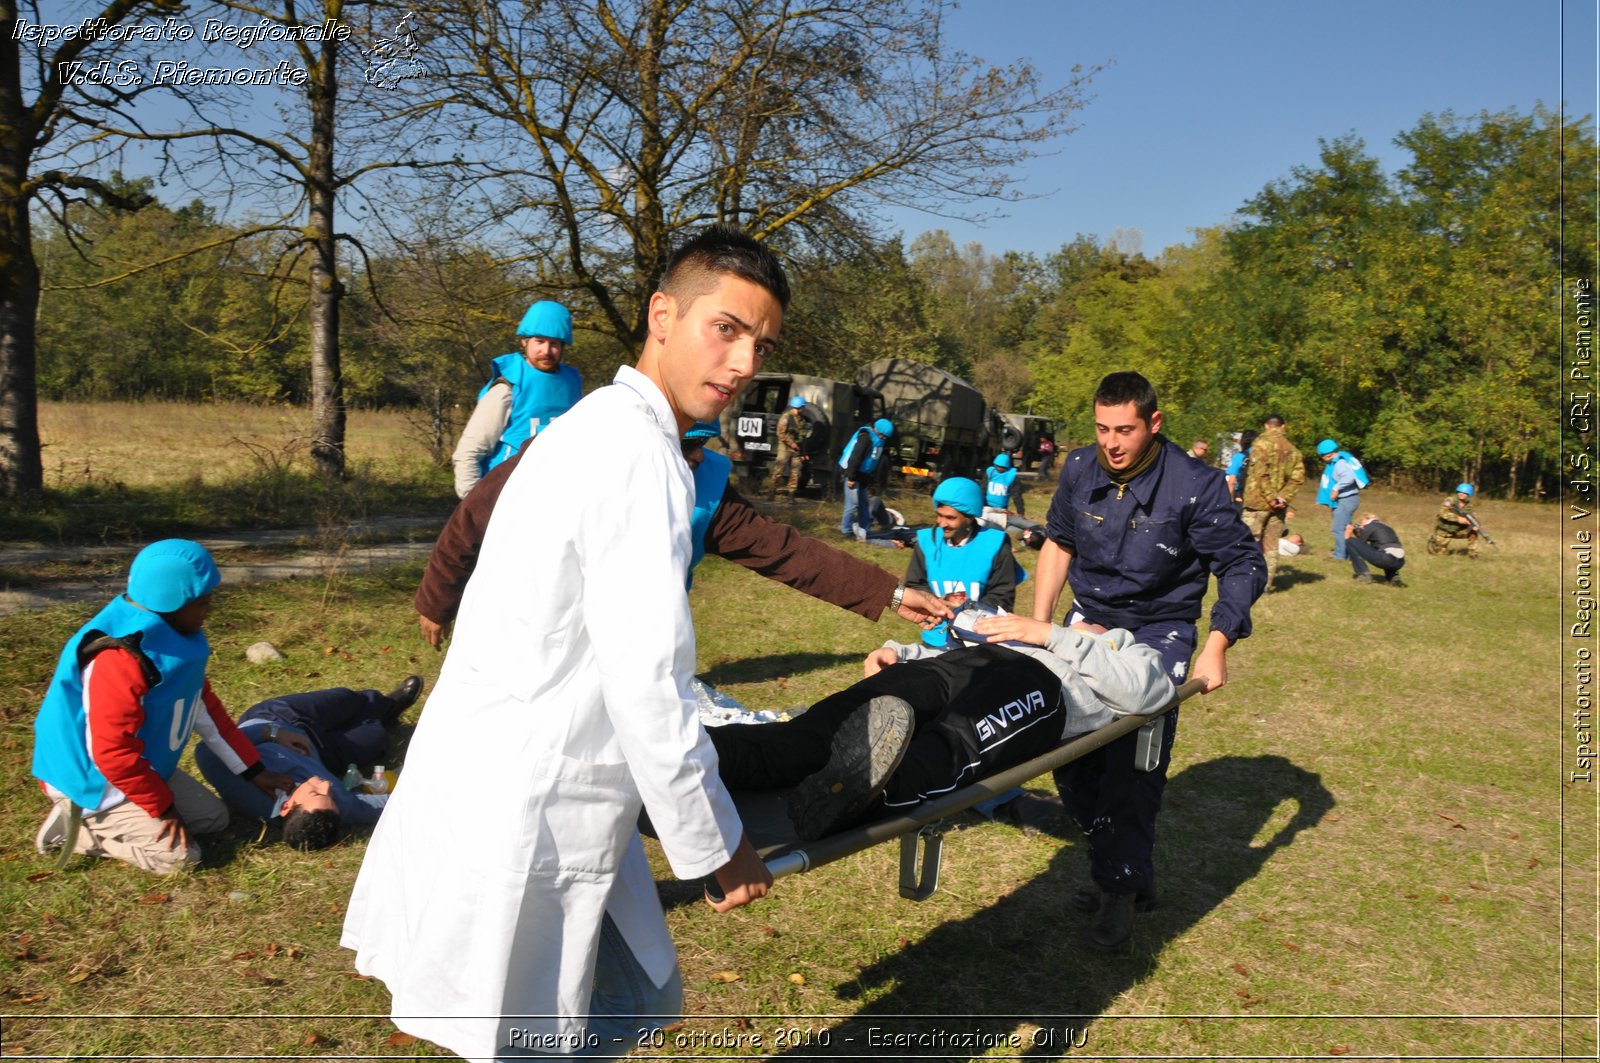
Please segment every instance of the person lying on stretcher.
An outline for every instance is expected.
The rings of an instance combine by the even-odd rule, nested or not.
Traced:
[[[820,701],[794,719],[776,723],[724,725],[707,729],[720,760],[720,776],[731,790],[793,789],[787,797],[788,813],[802,839],[812,841],[860,823],[903,813],[913,806],[1048,752],[1071,737],[1099,728],[1121,715],[1154,713],[1168,703],[1176,693],[1154,648],[1136,643],[1128,631],[1081,623],[1066,627],[969,604],[952,621],[952,633],[963,645],[940,654],[917,644],[887,643],[866,659],[866,679]]]

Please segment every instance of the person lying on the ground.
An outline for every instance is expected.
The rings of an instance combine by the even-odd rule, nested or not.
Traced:
[[[722,779],[733,790],[793,789],[786,800],[800,838],[814,840],[858,823],[905,812],[917,804],[1046,753],[1076,735],[1099,728],[1121,715],[1154,713],[1171,701],[1175,691],[1154,648],[1134,642],[1128,632],[1079,623],[1068,628],[1018,615],[990,616],[971,625],[972,636],[992,640],[936,653],[919,644],[888,643],[867,658],[866,678],[787,721],[763,724],[730,724],[707,729],[719,757]]]
[[[256,746],[265,765],[291,778],[290,788],[269,797],[253,787],[243,786],[207,748],[196,749],[196,765],[231,807],[269,825],[281,825],[283,841],[293,848],[316,851],[336,843],[343,825],[372,825],[378,818],[389,795],[347,792],[341,780],[349,765],[363,769],[386,760],[390,728],[417,699],[424,685],[420,676],[411,675],[387,695],[372,689],[360,691],[337,688],[272,698],[252,706],[240,717],[239,727]]]
[[[915,624],[949,617],[949,607],[925,591],[901,587],[896,575],[763,516],[729,482],[704,532],[704,550],[814,597],[876,621],[886,607]],[[495,503],[508,480],[527,453],[527,443],[521,452],[489,471],[456,508],[436,542],[414,600],[423,638],[437,650],[449,633],[476,562]]]
[[[145,546],[130,566],[127,588],[83,625],[65,645],[36,719],[32,772],[53,804],[34,841],[41,855],[69,845],[73,852],[118,859],[156,874],[191,870],[200,862],[201,848],[192,835],[219,832],[229,824],[226,805],[177,765],[191,735],[197,730],[223,772],[246,789],[266,795],[293,785],[287,776],[269,769],[229,716],[205,675],[210,651],[203,629],[221,573],[200,543],[171,538]]]

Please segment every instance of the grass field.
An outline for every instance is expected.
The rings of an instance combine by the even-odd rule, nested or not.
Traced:
[[[146,541],[168,536],[285,525],[339,525],[376,516],[447,512],[454,498],[448,473],[432,460],[425,429],[405,412],[353,410],[348,417],[347,478],[333,487],[314,476],[308,455],[311,432],[307,410],[236,403],[196,405],[154,401],[103,403],[63,402],[39,404],[45,487],[43,496],[0,511],[0,540],[53,544]]]
[[[1256,633],[1230,653],[1230,685],[1184,707],[1158,847],[1162,908],[1139,919],[1131,955],[1105,958],[1078,945],[1084,922],[1063,901],[1087,877],[1080,843],[1066,827],[1034,834],[964,816],[950,825],[939,892],[920,905],[897,895],[897,847],[887,845],[778,884],[769,901],[719,917],[697,901],[699,886],[659,876],[687,987],[687,1019],[652,1054],[675,1057],[853,1055],[863,1058],[1592,1057],[1596,1052],[1594,789],[1562,785],[1570,751],[1560,679],[1561,532],[1554,508],[1485,501],[1479,515],[1502,545],[1479,561],[1429,557],[1422,548],[1438,498],[1371,492],[1368,500],[1410,547],[1405,590],[1353,584],[1347,567],[1323,560],[1329,538],[1321,509],[1297,522],[1313,550],[1280,568],[1280,590],[1256,606]],[[4,1053],[37,1056],[430,1056],[438,1050],[393,1034],[384,987],[355,976],[336,938],[365,840],[358,836],[314,856],[290,853],[241,826],[209,844],[199,874],[163,881],[119,864],[81,860],[59,873],[31,847],[44,804],[29,776],[32,718],[61,644],[88,611],[66,608],[0,622],[0,1018]],[[337,684],[388,686],[412,670],[434,677],[441,660],[418,640],[409,603],[419,567],[225,590],[210,623],[214,684],[235,712],[272,693]],[[862,655],[887,637],[912,637],[909,624],[867,622],[708,558],[693,590],[702,674],[754,708],[800,706],[855,680]],[[781,515],[828,538],[836,511],[801,505]],[[279,665],[248,666],[243,648],[266,638],[287,653]],[[860,557],[898,568],[905,555],[847,544]],[[909,1048],[885,1043],[898,1034],[924,1038]]]

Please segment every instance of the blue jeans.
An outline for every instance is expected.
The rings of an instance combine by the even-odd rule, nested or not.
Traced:
[[[853,535],[856,524],[868,531],[872,526],[870,491],[865,477],[855,481],[857,486],[851,487],[848,480],[842,482],[843,502],[840,526],[840,534]]]
[[[590,1046],[571,1054],[584,1059],[617,1059],[626,1056],[644,1040],[647,1033],[681,1020],[683,993],[681,974],[675,969],[665,986],[656,987],[634,956],[609,915],[605,915],[602,924],[586,1034]],[[565,1055],[507,1045],[498,1051],[497,1058],[503,1060]]]
[[[1393,579],[1405,562],[1404,557],[1396,557],[1376,548],[1357,538],[1352,538],[1346,542],[1349,549],[1349,559],[1352,565],[1354,575],[1370,574],[1368,568],[1369,564],[1382,570],[1386,579]]]
[[[1333,557],[1338,560],[1347,560],[1345,531],[1352,520],[1360,503],[1360,492],[1354,492],[1340,497],[1336,501],[1332,511]]]

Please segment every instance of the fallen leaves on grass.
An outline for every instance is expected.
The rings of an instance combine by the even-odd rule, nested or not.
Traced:
[[[252,950],[246,950],[234,954],[231,959],[235,961],[243,961],[253,959],[257,957],[258,953]]]
[[[1301,951],[1301,946],[1290,941],[1281,939],[1279,944],[1292,951]]]
[[[48,879],[55,875],[55,871],[44,871],[35,873],[26,877],[26,881],[30,883],[34,883]]]
[[[1243,977],[1249,978],[1249,972],[1245,967],[1238,963],[1233,963],[1232,967],[1237,973]]]
[[[77,984],[100,972],[100,966],[80,964],[73,965],[65,979],[68,984]]]
[[[138,899],[137,904],[149,906],[165,904],[171,901],[171,894],[167,892],[152,891],[142,896]]]
[[[1331,1045],[1328,1050],[1330,1055],[1342,1055],[1346,1054],[1350,1051],[1348,1047],[1343,1045]]]
[[[760,928],[763,935],[769,938],[776,938],[780,936],[780,932],[771,926],[765,925]]]
[[[412,1035],[397,1030],[388,1037],[385,1044],[390,1047],[405,1047],[417,1044],[418,1038]]]
[[[48,998],[47,994],[40,992],[34,992],[17,995],[14,998],[17,1004],[36,1004],[45,1002]]]
[[[242,977],[266,987],[281,986],[285,982],[281,979],[267,976],[253,969],[246,969],[241,972]]]
[[[730,983],[735,982],[741,979],[741,975],[737,972],[724,970],[712,973],[710,976],[711,980],[722,983]]]
[[[803,986],[807,983],[804,975],[798,972],[788,975],[788,981],[797,986]]]
[[[301,1041],[302,1045],[308,1047],[324,1046],[329,1044],[329,1041],[315,1031],[309,1031]]]

